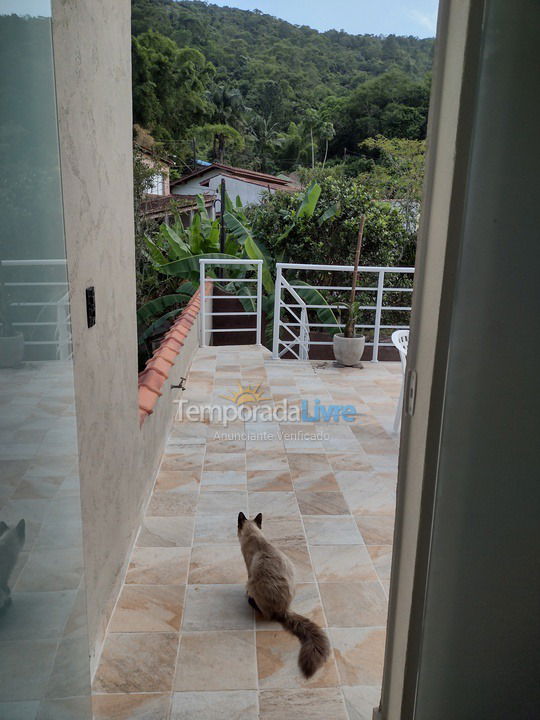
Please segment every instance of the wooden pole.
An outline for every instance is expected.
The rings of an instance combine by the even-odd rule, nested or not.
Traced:
[[[354,315],[352,311],[352,305],[355,301],[358,275],[358,271],[362,245],[365,220],[365,215],[361,215],[360,227],[358,235],[354,266],[350,299],[350,304],[351,306],[349,314],[349,319],[346,328],[345,337],[354,337]]]

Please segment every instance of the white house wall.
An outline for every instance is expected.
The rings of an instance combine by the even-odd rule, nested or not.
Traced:
[[[242,180],[225,177],[220,174],[210,179],[209,188],[214,191],[219,192],[221,181],[223,178],[225,180],[227,193],[234,202],[239,195],[243,205],[254,204],[260,204],[262,196],[266,191],[266,187],[246,182]]]

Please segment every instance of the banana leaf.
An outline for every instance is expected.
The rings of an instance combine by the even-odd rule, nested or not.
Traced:
[[[148,339],[162,330],[165,331],[169,325],[168,321],[171,320],[181,312],[183,308],[178,308],[165,314],[152,323],[150,326],[139,335],[139,344],[146,342]]]
[[[176,232],[172,227],[163,224],[159,230],[165,235],[174,260],[181,259],[191,254],[190,247]]]
[[[146,236],[144,236],[144,241],[149,254],[151,259],[156,266],[161,266],[167,264],[169,261],[163,254],[162,252],[152,240]]]
[[[301,285],[301,288],[295,287],[298,294],[307,305],[324,305],[328,307],[314,309],[319,321],[325,324],[333,324],[337,325],[338,321],[332,309],[328,304],[326,299],[316,288],[301,280],[294,280],[294,286]],[[330,328],[324,328],[324,330],[332,334],[339,332],[339,326],[334,329]]]
[[[319,228],[327,221],[334,218],[341,212],[341,208],[339,202],[330,206],[321,216],[318,221]]]
[[[244,248],[245,253],[249,259],[258,259],[263,260],[262,273],[263,286],[267,292],[273,292],[274,288],[274,282],[269,269],[269,260],[266,254],[253,237],[251,231],[241,222],[239,218],[233,215],[229,212],[226,212],[224,217],[227,228],[229,232]]]
[[[311,183],[305,191],[301,204],[297,211],[296,216],[297,218],[308,217],[312,217],[318,202],[322,189],[320,185],[316,181],[312,181]]]
[[[167,309],[182,302],[186,297],[177,293],[163,296],[148,302],[141,306],[137,311],[137,317],[138,323],[144,323],[156,316],[164,314]]]
[[[160,272],[171,276],[190,279],[198,284],[200,277],[200,267],[199,260],[203,258],[216,260],[213,266],[228,267],[233,272],[232,267],[218,264],[220,259],[237,259],[236,256],[218,253],[200,253],[202,254],[193,255],[189,257],[163,265],[159,268]]]

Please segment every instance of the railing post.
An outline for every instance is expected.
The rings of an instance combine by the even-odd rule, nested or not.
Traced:
[[[262,261],[257,262],[257,305],[256,328],[256,344],[261,346],[262,324]]]
[[[279,343],[280,321],[281,302],[282,282],[282,268],[280,263],[277,263],[276,268],[275,294],[274,301],[273,335],[273,359],[277,360],[279,357]]]
[[[373,350],[372,362],[378,362],[378,354],[380,338],[380,330],[382,311],[383,297],[384,291],[385,271],[380,269],[378,277],[376,308],[375,322]]]
[[[301,311],[301,334],[300,338],[301,346],[301,359],[305,361],[309,360],[309,346],[308,323],[307,310],[303,307]]]
[[[205,277],[205,260],[203,257],[200,261],[200,347],[207,347],[206,338],[206,314]]]

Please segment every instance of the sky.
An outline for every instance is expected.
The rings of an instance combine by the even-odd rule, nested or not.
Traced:
[[[295,24],[306,25],[322,31],[330,29],[342,29],[351,34],[379,34],[414,35],[420,37],[434,37],[436,30],[438,0],[209,0],[214,4],[249,10],[257,9]]]
[[[330,29],[342,29],[353,34],[369,33],[374,34],[385,34],[414,35],[420,37],[431,37],[435,35],[438,0],[209,0],[220,6],[226,5],[249,10],[257,9],[296,24],[306,25],[322,31]],[[15,12],[20,14],[43,15],[50,15],[50,0],[0,0],[0,14]]]

